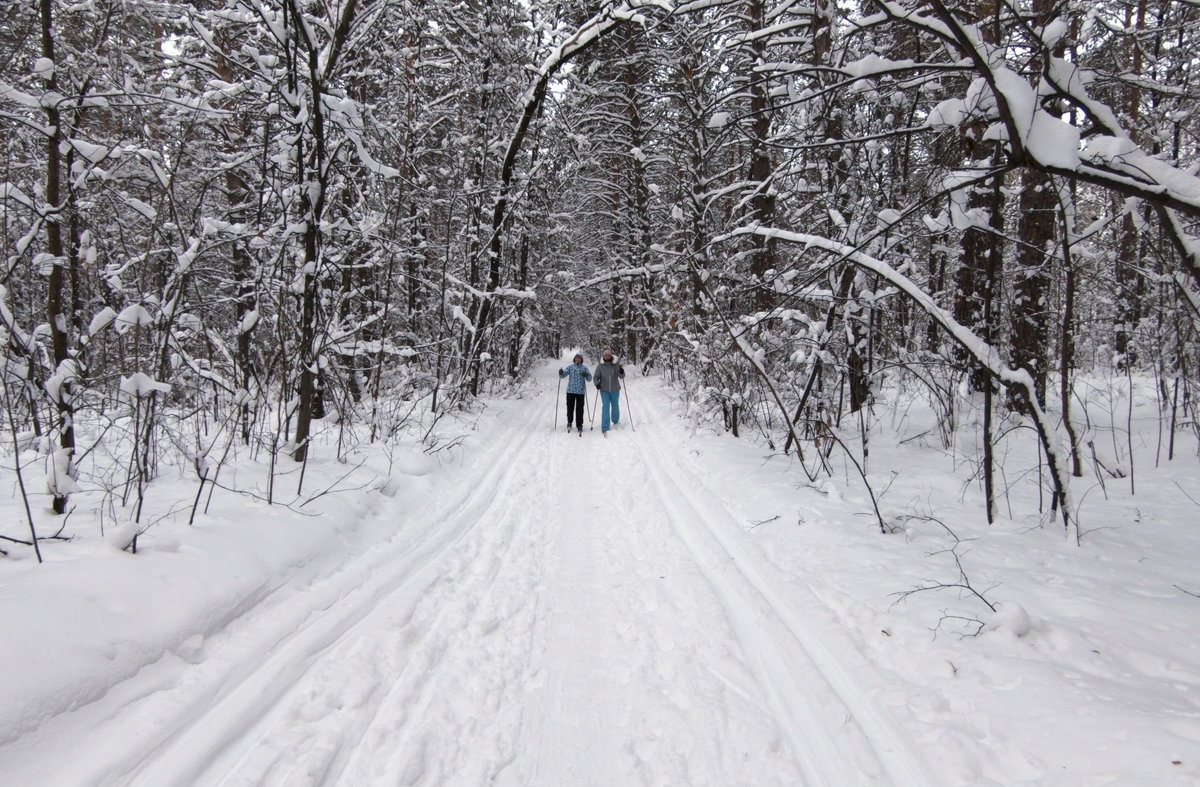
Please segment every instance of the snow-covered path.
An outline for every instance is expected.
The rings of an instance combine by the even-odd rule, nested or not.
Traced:
[[[635,431],[625,422],[606,439],[586,427],[583,437],[549,429],[549,394],[501,403],[503,424],[434,506],[406,511],[403,492],[375,515],[410,519],[395,538],[303,584],[280,587],[182,658],[163,658],[91,705],[45,724],[6,764],[6,772],[37,783],[170,785],[431,784],[578,785],[601,784],[938,784],[898,725],[873,706],[851,646],[841,650],[831,617],[813,597],[810,611],[780,601],[769,564],[757,556],[717,490],[708,486],[670,431],[681,428],[652,385],[633,383]],[[82,736],[87,757],[62,761],[45,758],[45,743],[60,735]],[[542,391],[552,390],[553,370],[545,369]]]
[[[553,431],[554,368],[546,365],[523,389],[444,429],[451,449],[432,456],[407,443],[318,453],[302,486],[297,466],[278,468],[273,482],[293,496],[266,503],[264,463],[245,456],[193,526],[165,514],[180,499],[197,499],[186,473],[159,479],[151,490],[163,520],[146,533],[136,557],[84,524],[71,542],[55,543],[44,565],[9,558],[0,565],[0,786],[185,785],[856,785],[1194,785],[1200,772],[1200,640],[1196,634],[1194,501],[1167,492],[1192,481],[1187,463],[1139,483],[1152,491],[1143,503],[1113,489],[1089,512],[1095,525],[1083,548],[1064,545],[1060,531],[1038,526],[1037,511],[988,527],[945,453],[897,432],[872,441],[873,484],[904,529],[882,534],[847,463],[810,482],[790,458],[681,420],[677,395],[654,379],[629,376],[624,423],[608,437]],[[893,605],[897,593],[967,575],[999,605],[995,615],[951,584]],[[930,628],[978,622],[977,637],[931,636]]]

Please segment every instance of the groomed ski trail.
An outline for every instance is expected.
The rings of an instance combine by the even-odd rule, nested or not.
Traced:
[[[650,400],[652,420],[637,446],[662,501],[670,512],[673,525],[718,595],[757,676],[759,685],[802,758],[807,783],[837,785],[855,783],[921,785],[938,784],[915,752],[916,747],[898,723],[872,705],[863,688],[846,667],[847,660],[865,677],[873,669],[840,632],[830,613],[811,593],[803,594],[804,612],[825,625],[819,629],[802,619],[793,582],[791,603],[785,603],[772,585],[738,521],[721,503],[723,495],[704,484],[703,476],[686,455],[672,455],[661,447],[669,441],[661,425],[670,419]],[[839,642],[838,656],[824,644],[827,639]],[[844,772],[837,772],[837,763],[852,763]],[[702,507],[691,502],[698,499],[706,501]]]
[[[629,427],[629,399],[623,396],[624,422],[605,440],[586,428],[582,437],[552,428],[553,371],[538,371],[538,396],[501,403],[507,421],[488,445],[474,445],[477,473],[454,484],[434,511],[407,511],[401,496],[382,504],[376,516],[407,518],[397,537],[301,588],[274,588],[189,659],[156,665],[96,702],[59,721],[59,734],[87,734],[81,744],[109,752],[102,771],[73,771],[69,762],[40,762],[42,783],[148,785],[732,785],[938,785],[901,729],[871,702],[867,666],[815,596],[783,595],[721,500],[730,493],[708,488],[678,444],[682,427],[649,381],[632,380],[637,432]]]

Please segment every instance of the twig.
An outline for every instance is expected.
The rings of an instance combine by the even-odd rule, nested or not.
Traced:
[[[323,490],[305,499],[297,508],[302,508],[311,502],[331,492],[336,486],[363,466],[367,459],[365,458]],[[365,487],[369,482],[354,488],[340,491],[352,491]]]
[[[826,435],[834,440],[843,450],[845,455],[855,467],[868,493],[878,525],[882,534],[888,534],[887,528],[877,503],[877,499],[863,468],[846,445],[837,434],[833,428],[826,428]]]
[[[206,472],[200,476],[200,482],[191,510],[188,523],[189,525],[193,525],[199,503],[202,496],[207,478],[207,472]]]
[[[1174,485],[1183,493],[1185,497],[1195,505],[1200,506],[1200,501],[1193,497],[1180,485],[1178,481],[1173,481]]]
[[[964,639],[976,637],[982,632],[986,624],[977,618],[960,615],[952,615],[943,610],[943,614],[936,626],[931,629],[935,636],[943,628],[943,624],[947,621],[958,621],[976,626],[976,629],[972,632],[966,633],[958,632],[960,638]]]
[[[780,515],[777,515],[772,518],[753,523],[751,527],[747,529],[747,532],[756,528],[760,526],[780,519]]]
[[[427,443],[423,453],[429,455],[433,455],[446,450],[451,450],[460,446],[465,440],[467,436],[461,435],[457,436],[443,443],[436,435]]]
[[[5,408],[14,442],[14,466],[31,535],[31,540],[38,564],[42,564],[43,560],[38,543],[38,538],[25,484],[20,459],[20,451],[17,428],[8,387],[7,380],[0,382],[4,389]],[[6,353],[5,362],[7,363],[9,359]]]
[[[920,592],[950,589],[955,589],[981,602],[993,613],[997,611],[995,605],[983,594],[987,591],[981,591],[975,588],[966,573],[957,549],[967,541],[958,538],[948,527],[933,517],[927,517],[931,521],[938,522],[955,540],[954,545],[947,549],[935,552],[930,556],[947,552],[953,556],[958,574],[957,582],[943,582],[932,580],[926,580],[926,584],[909,590],[890,594],[896,597],[893,606],[907,600],[910,596]],[[943,616],[933,631],[935,635],[946,620],[960,620],[979,624],[975,632],[963,636],[976,636],[983,631],[983,624],[979,619],[947,614],[944,610]]]
[[[903,439],[898,442],[898,445],[904,445],[915,440],[923,438],[930,433],[931,429]]]

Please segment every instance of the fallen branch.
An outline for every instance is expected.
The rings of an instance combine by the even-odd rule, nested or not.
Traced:
[[[949,553],[953,557],[958,576],[956,581],[946,582],[927,580],[925,584],[912,589],[891,594],[897,599],[892,606],[905,602],[909,597],[918,593],[951,589],[959,592],[960,597],[965,594],[968,598],[974,598],[983,604],[994,614],[998,608],[985,595],[986,591],[979,590],[972,583],[964,568],[958,548],[969,540],[961,539],[948,527],[934,516],[914,518],[937,523],[954,539],[954,544],[948,548],[931,553],[931,557],[940,554]],[[977,618],[949,614],[943,610],[943,615],[937,626],[933,630],[935,635],[946,620],[957,620],[977,624],[978,628],[973,633],[962,636],[976,636],[984,630],[985,623]]]
[[[323,490],[310,496],[303,501],[296,509],[300,509],[317,499],[322,497],[335,491],[335,487],[359,469],[365,464],[366,460],[365,458],[345,473]],[[371,482],[369,481],[356,487],[339,490],[336,492],[353,491],[361,489],[367,486]]]
[[[780,515],[777,515],[772,518],[753,523],[751,527],[747,529],[747,532],[756,528],[760,526],[780,519]]]

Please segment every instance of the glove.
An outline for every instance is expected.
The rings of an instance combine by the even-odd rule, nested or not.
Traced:
[[[560,376],[564,375],[565,372],[563,368],[560,368],[559,373]]]

